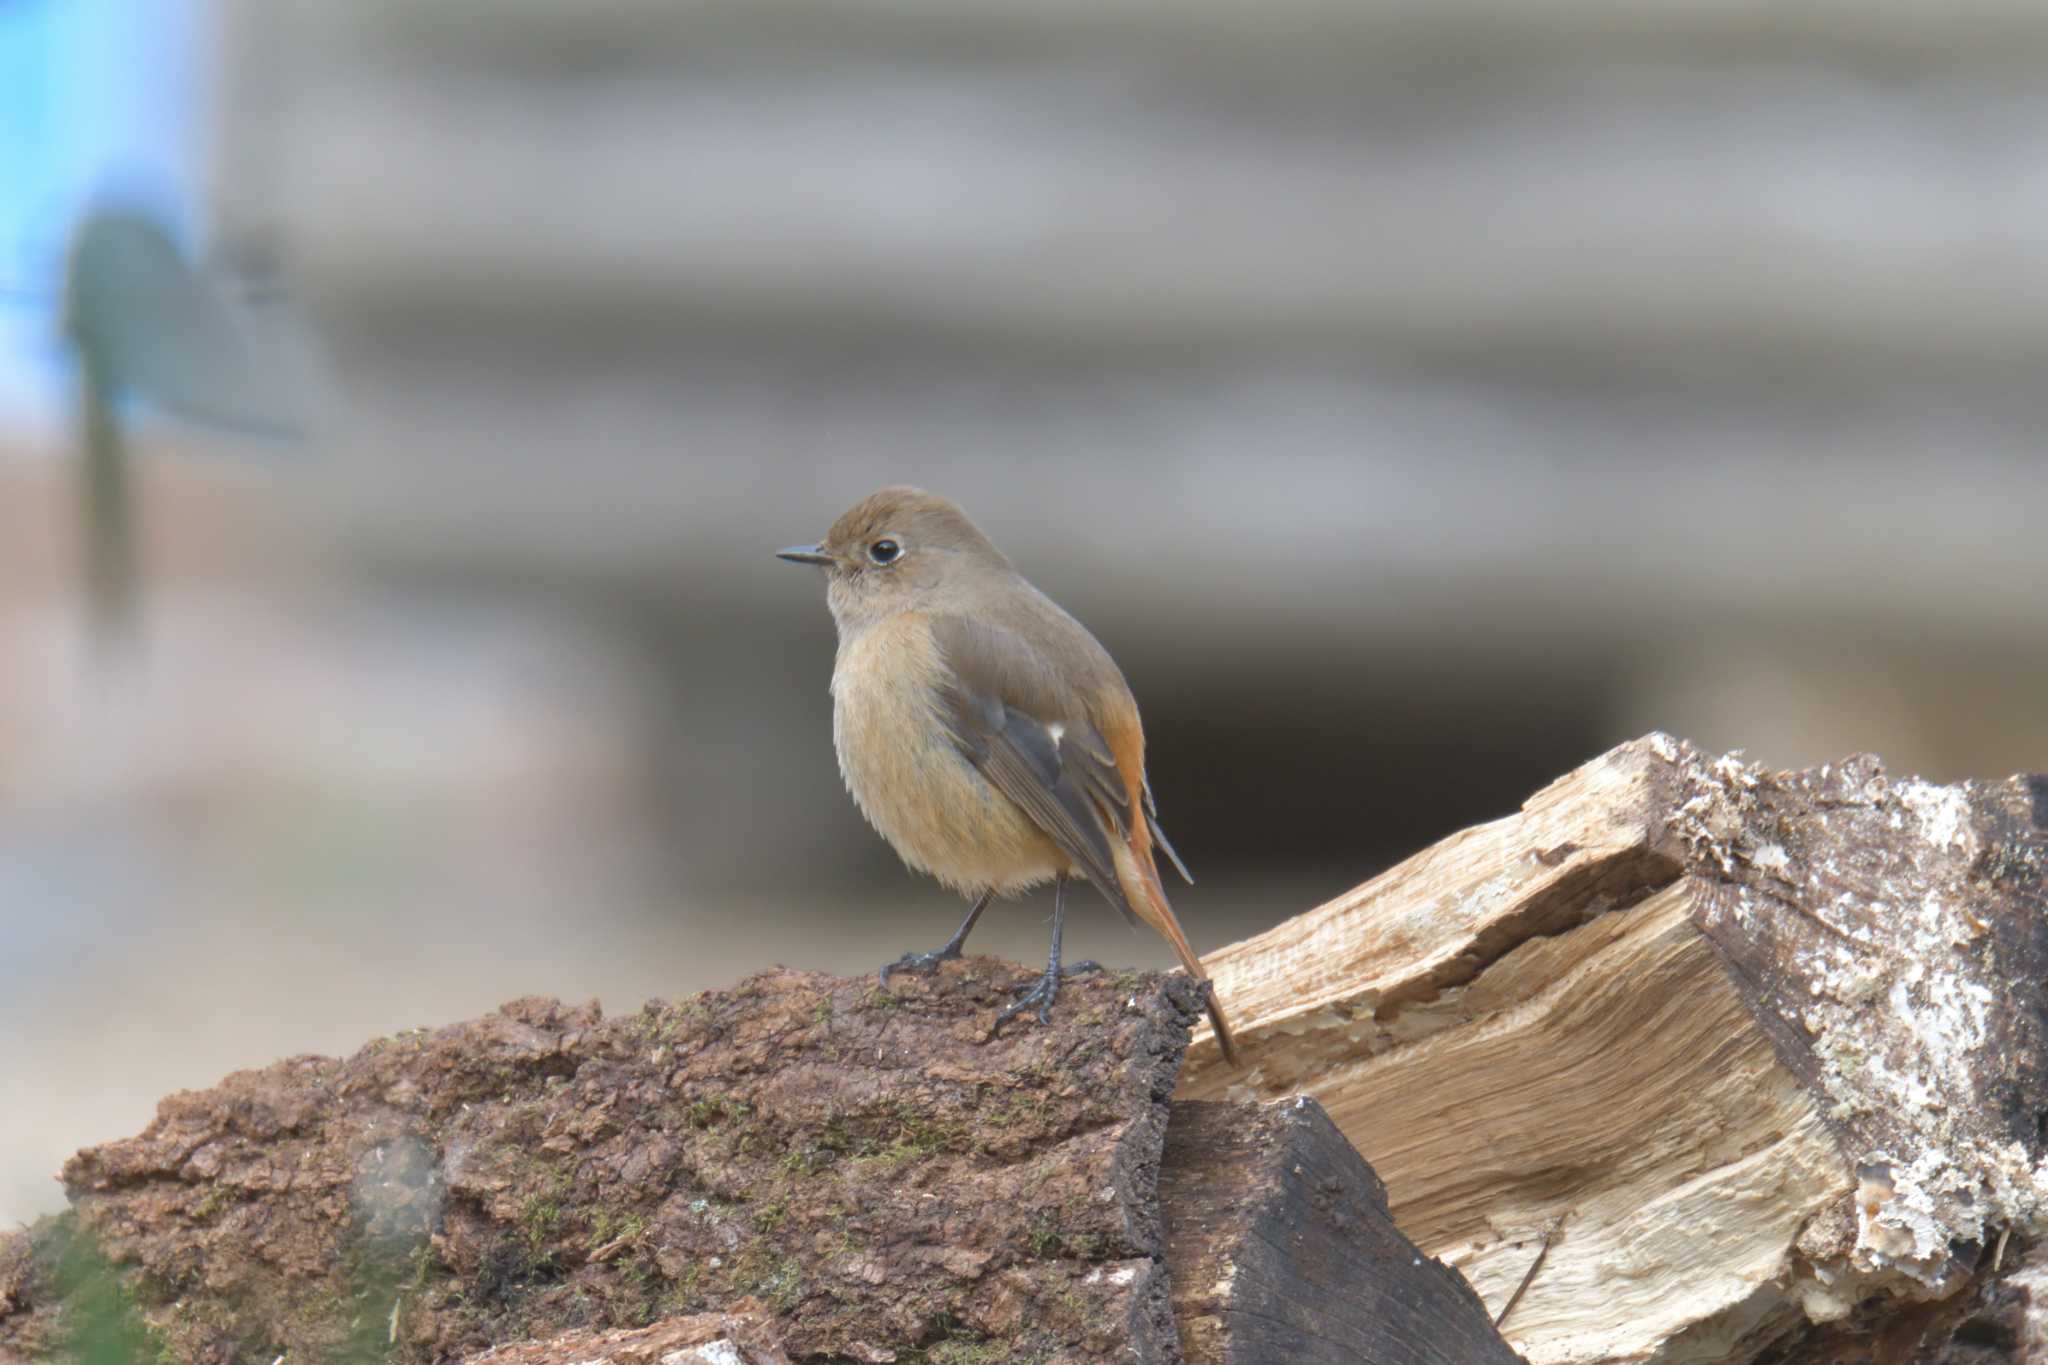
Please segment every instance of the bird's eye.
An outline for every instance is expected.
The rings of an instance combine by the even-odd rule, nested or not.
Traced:
[[[901,547],[896,540],[884,538],[871,543],[867,550],[870,558],[876,565],[887,565],[895,561],[901,554]]]

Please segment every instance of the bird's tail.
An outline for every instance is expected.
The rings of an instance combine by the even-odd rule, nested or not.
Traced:
[[[1127,841],[1113,840],[1117,875],[1129,909],[1170,943],[1185,970],[1199,983],[1211,980],[1194,952],[1166,898],[1150,848],[1149,831],[1141,820]],[[1237,1065],[1235,1038],[1212,987],[1207,993],[1206,1009],[1218,1043],[1227,1062]]]

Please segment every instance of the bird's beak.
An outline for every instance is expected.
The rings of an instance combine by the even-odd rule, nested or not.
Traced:
[[[833,562],[832,556],[823,552],[817,545],[787,547],[776,552],[777,558],[796,563],[826,565]]]

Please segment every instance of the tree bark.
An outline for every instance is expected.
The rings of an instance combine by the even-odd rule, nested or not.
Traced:
[[[1518,1365],[1476,1295],[1456,1272],[1422,1256],[1388,1216],[1384,1187],[1316,1103],[1298,1098],[1267,1106],[1191,1101],[1176,1102],[1168,1129],[1160,1192],[1168,1226],[1167,1254],[1184,1359],[1191,1365],[1347,1365],[1361,1361],[1425,1365]]]
[[[873,983],[778,970],[692,1001],[615,1018],[530,999],[477,1022],[379,1041],[346,1061],[300,1058],[167,1100],[142,1136],[80,1153],[64,1171],[73,1212],[0,1251],[0,1357],[183,1360],[365,1359],[764,1365],[785,1361],[1181,1361],[1165,1226],[1179,1218],[1178,1250],[1213,1239],[1208,1270],[1235,1264],[1279,1311],[1348,1328],[1317,1296],[1337,1284],[1492,1339],[1493,1359],[1513,1361],[1456,1273],[1422,1257],[1388,1223],[1377,1181],[1313,1106],[1196,1106],[1184,1150],[1201,1175],[1161,1182],[1170,1095],[1199,996],[1188,980],[1131,973],[1070,982],[1048,1028],[1028,1020],[989,1036],[995,1008],[1021,978],[1001,963],[973,960],[881,992]],[[1225,1297],[1223,1323],[1208,1333],[1235,1361],[1268,1358],[1233,1342],[1270,1340]],[[1257,1180],[1258,1197],[1218,1201],[1217,1179]],[[1298,1253],[1259,1241],[1295,1225]],[[1441,1361],[1429,1352],[1345,1358]],[[1309,1187],[1274,1163],[1316,1172]]]
[[[79,1224],[113,1263],[142,1268],[141,1297],[173,1300],[150,1319],[179,1353],[194,1359],[325,1355],[383,1347],[417,1359],[451,1359],[564,1326],[630,1326],[755,1298],[773,1313],[777,1346],[791,1354],[888,1360],[896,1344],[1012,1340],[1033,1353],[1100,1356],[1128,1344],[1142,1360],[1168,1359],[1173,1335],[1153,1178],[1193,997],[1184,980],[1075,983],[1052,1030],[1015,1026],[984,1036],[1011,969],[990,962],[883,993],[873,983],[778,970],[686,1003],[614,1018],[535,1000],[439,1033],[393,1038],[341,1063],[309,1058],[233,1077],[217,1091],[171,1099],[141,1138],[80,1153],[64,1171]],[[219,1287],[195,1317],[191,1289]]]

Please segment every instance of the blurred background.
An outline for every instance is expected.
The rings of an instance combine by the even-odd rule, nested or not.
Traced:
[[[860,971],[950,933],[958,904],[903,870],[841,792],[830,748],[831,630],[815,575],[771,558],[883,482],[946,491],[1118,655],[1145,710],[1164,821],[1202,880],[1175,898],[1203,951],[1305,908],[1652,727],[1787,767],[1869,750],[1938,781],[2048,767],[2048,9],[2014,0],[1923,6],[1711,0],[882,0],[118,0],[0,0],[0,1036],[0,1224],[58,1206],[51,1174],[72,1148],[137,1130],[161,1094],[299,1051],[347,1052],[378,1032],[457,1020],[529,991],[635,1008],[771,964]],[[1153,965],[1167,955],[1098,907],[1070,927],[1069,953]],[[984,921],[977,947],[1035,961],[1050,907],[1044,896]]]

